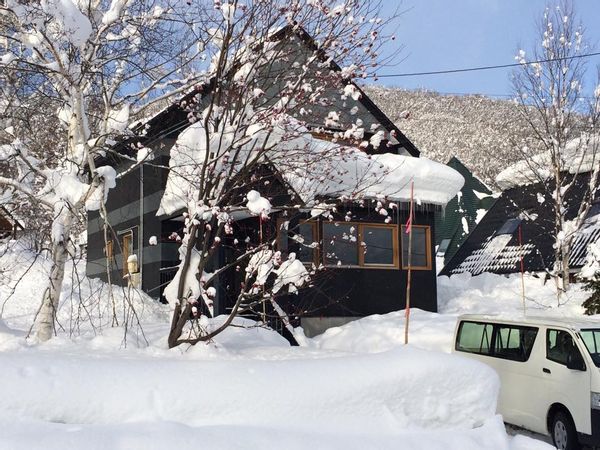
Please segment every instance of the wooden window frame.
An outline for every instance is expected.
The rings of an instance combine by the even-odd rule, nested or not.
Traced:
[[[416,266],[411,263],[410,270],[423,271],[432,270],[433,265],[432,263],[431,240],[431,226],[427,225],[411,225],[412,227],[417,228],[421,228],[426,230],[426,250],[427,266]],[[401,253],[402,270],[408,270],[409,266],[405,264],[403,257],[403,251]],[[405,233],[406,225],[401,225],[400,232],[404,235]]]
[[[359,251],[359,267],[377,269],[398,269],[399,265],[400,251],[398,230],[398,226],[395,224],[365,223],[358,223],[358,232],[359,246],[362,251]],[[365,263],[365,254],[368,250],[368,246],[363,246],[364,241],[364,228],[379,228],[390,229],[392,232],[392,254],[393,260],[392,264],[378,263]]]
[[[319,241],[320,243],[320,235],[319,230],[318,221],[308,219],[306,220],[300,220],[298,224],[306,224],[311,225],[312,230],[313,234],[313,242],[317,242],[317,246],[313,248],[313,257],[312,263],[315,267],[319,267],[321,255]],[[302,262],[306,265],[311,265],[311,262]]]
[[[289,240],[294,240],[289,237],[288,230],[282,228],[284,222],[290,222],[286,218],[280,217],[277,221],[277,240],[278,244],[284,236]],[[300,224],[308,224],[312,226],[313,236],[313,242],[320,243],[320,235],[319,230],[318,221],[309,219],[305,219],[298,222]],[[321,254],[319,244],[313,250],[313,257],[312,262],[305,261],[301,261],[304,265],[309,266],[313,264],[317,267],[319,266]],[[289,243],[288,241],[286,250],[289,255]],[[279,248],[280,252],[283,249]],[[285,235],[283,234],[285,231]]]
[[[129,275],[128,264],[128,259],[131,254],[135,254],[134,246],[133,238],[134,240],[134,227],[133,227],[126,230],[119,232],[118,235],[121,246],[122,262],[122,271],[124,276]],[[130,254],[126,251],[125,238],[128,237],[131,239],[131,243],[132,253]]]
[[[357,231],[357,239],[356,244],[358,255],[358,265],[350,264],[344,264],[340,265],[327,263],[323,257],[323,267],[342,269],[347,268],[369,269],[382,270],[391,270],[399,268],[400,256],[400,250],[398,234],[398,225],[394,224],[388,224],[364,222],[358,222],[334,221],[332,222],[323,222],[322,225],[331,225],[335,226],[336,223],[347,225],[355,226]],[[384,228],[392,230],[393,264],[367,263],[364,262],[365,252],[363,244],[364,228]],[[318,237],[322,238],[324,232]],[[326,253],[323,249],[322,254]],[[324,241],[321,245],[324,245]]]

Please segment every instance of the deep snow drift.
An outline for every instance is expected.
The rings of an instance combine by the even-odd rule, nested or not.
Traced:
[[[456,316],[413,310],[410,346],[403,346],[402,312],[369,317],[332,330],[301,348],[292,348],[277,334],[242,318],[212,343],[167,350],[168,309],[152,303],[140,293],[108,287],[96,280],[87,280],[76,265],[71,270],[82,280],[82,291],[66,286],[59,318],[62,326],[57,337],[42,345],[24,339],[38,304],[48,268],[43,260],[32,261],[22,246],[0,257],[0,268],[4,269],[0,303],[5,307],[0,318],[0,448],[29,449],[43,444],[45,449],[85,448],[90,449],[182,449],[203,447],[213,449],[284,448],[355,449],[523,449],[546,448],[544,443],[521,436],[509,437],[500,418],[494,414],[499,381],[493,371],[474,361],[442,353],[448,351]],[[24,278],[13,293],[12,275]],[[121,326],[110,327],[116,316]],[[131,326],[125,335],[123,322]],[[33,271],[22,275],[30,264]]]

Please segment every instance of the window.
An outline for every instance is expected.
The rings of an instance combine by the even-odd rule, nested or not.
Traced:
[[[583,361],[583,359],[573,340],[571,334],[567,331],[562,330],[548,329],[547,332],[547,345],[546,349],[547,359],[566,366],[570,357],[576,359]]]
[[[346,223],[323,223],[323,241],[324,265],[353,266],[359,266],[358,248],[359,244],[358,237],[358,230],[354,224]]]
[[[293,235],[292,239],[296,241],[299,244],[296,252],[297,259],[304,263],[309,264],[317,263],[318,259],[317,249],[318,250],[317,222],[301,222],[297,228],[297,233]]]
[[[412,225],[412,245],[410,259],[411,269],[420,270],[429,270],[432,268],[431,257],[431,245],[430,226]],[[409,257],[408,253],[410,233],[406,233],[406,227],[402,225],[402,265],[403,269],[408,269],[409,261],[408,262]]]
[[[498,229],[497,235],[512,235],[516,230],[520,224],[521,223],[521,219],[517,218],[513,218],[508,220],[507,220],[499,230]]]
[[[289,221],[279,217],[277,224],[277,243],[278,249],[284,253],[294,252],[297,259],[306,264],[311,265],[313,264],[318,265],[318,223],[315,221],[302,221],[293,227]]]
[[[496,324],[465,321],[461,323],[457,337],[456,350],[461,351],[486,355],[516,361],[523,362],[529,359],[539,328],[504,324]]]
[[[364,244],[363,250],[360,254],[362,257],[362,265],[367,266],[391,266],[398,267],[397,236],[397,227],[370,225],[359,225],[359,235],[360,239]]]
[[[133,230],[129,230],[121,234],[122,257],[123,265],[123,274],[126,275],[129,273],[128,266],[128,260],[130,256],[135,254],[133,246]]]
[[[323,261],[325,265],[334,266],[350,266],[380,268],[395,268],[399,267],[398,236],[398,229],[396,225],[374,224],[366,224],[329,222],[323,224]]]
[[[538,328],[507,325],[497,325],[495,330],[494,351],[494,356],[511,360],[524,362],[528,360],[532,350],[538,330]]]
[[[459,330],[456,345],[456,350],[473,353],[488,355],[490,352],[493,330],[492,324],[488,324],[475,322],[461,322]]]
[[[588,329],[586,330],[581,330],[580,335],[594,363],[598,367],[600,367],[600,329]]]
[[[442,240],[437,250],[436,256],[441,257],[445,256],[445,254],[447,251],[451,241],[451,239],[442,239]]]

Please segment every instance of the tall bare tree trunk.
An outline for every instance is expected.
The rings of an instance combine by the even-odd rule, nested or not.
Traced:
[[[34,324],[35,334],[40,341],[46,341],[50,339],[54,333],[56,316],[65,273],[65,267],[68,255],[67,244],[73,217],[73,213],[65,203],[58,208],[53,222],[52,245],[52,264],[50,274],[50,284],[43,297],[42,304]],[[56,232],[56,230],[61,230],[61,232]]]

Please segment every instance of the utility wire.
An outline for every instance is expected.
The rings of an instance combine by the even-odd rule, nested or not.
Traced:
[[[499,65],[483,66],[467,68],[442,70],[438,71],[404,73],[395,74],[369,75],[366,78],[379,78],[402,77],[434,75],[445,74],[469,72],[507,68],[514,67],[519,67],[524,65],[528,65],[575,59],[597,56],[599,56],[600,52],[583,54],[566,57],[555,58],[519,63],[515,63]]]

